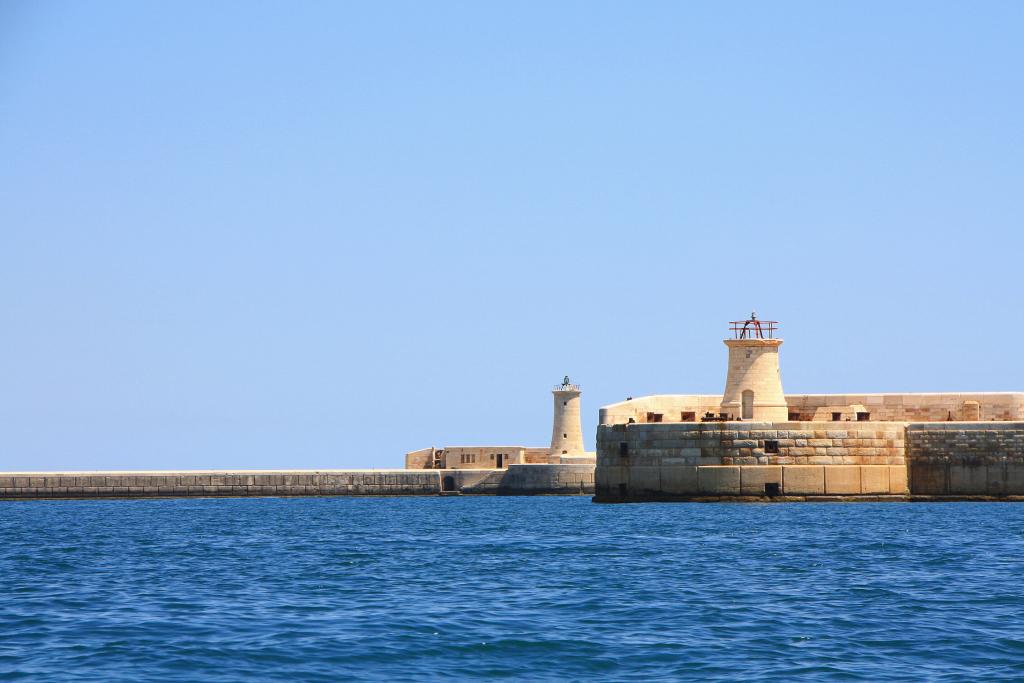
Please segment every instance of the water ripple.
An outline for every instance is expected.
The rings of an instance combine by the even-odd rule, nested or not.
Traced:
[[[274,500],[43,501],[0,504],[0,680],[109,681],[281,681],[518,679],[571,681],[780,680],[1021,680],[1024,670],[1024,506],[987,504],[595,505],[582,498],[337,499]]]

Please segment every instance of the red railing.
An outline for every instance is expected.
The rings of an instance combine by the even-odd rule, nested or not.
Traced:
[[[735,339],[773,339],[779,324],[778,321],[767,321],[757,319],[755,314],[752,313],[751,318],[743,321],[733,321],[729,323]]]

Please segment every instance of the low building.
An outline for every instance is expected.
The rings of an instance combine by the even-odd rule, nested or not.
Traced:
[[[551,445],[546,447],[532,447],[517,445],[431,447],[405,453],[405,469],[487,470],[506,469],[513,465],[595,465],[596,453],[585,451],[582,433],[580,404],[581,392],[579,385],[572,384],[566,376],[562,383],[553,388],[553,416]]]

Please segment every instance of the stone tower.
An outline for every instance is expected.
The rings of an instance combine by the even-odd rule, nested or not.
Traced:
[[[729,350],[727,379],[720,410],[736,419],[768,422],[779,422],[788,420],[788,410],[782,388],[778,357],[782,340],[773,338],[778,324],[774,321],[760,321],[753,312],[749,320],[730,323],[735,338],[723,340]]]
[[[571,384],[567,375],[562,384],[553,388],[554,407],[551,446],[551,453],[557,455],[579,455],[584,453],[584,448],[580,415],[580,401],[581,391],[579,385]]]

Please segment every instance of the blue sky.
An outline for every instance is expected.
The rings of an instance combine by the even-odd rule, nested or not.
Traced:
[[[550,437],[550,387],[566,373],[584,386],[584,431],[592,447],[598,406],[632,395],[722,391],[727,323],[754,310],[783,323],[782,373],[787,392],[1022,390],[1021,232],[1024,210],[1024,4],[1017,2],[550,3],[12,2],[0,7],[0,469],[400,466],[404,451],[431,445],[486,443],[545,445]]]

